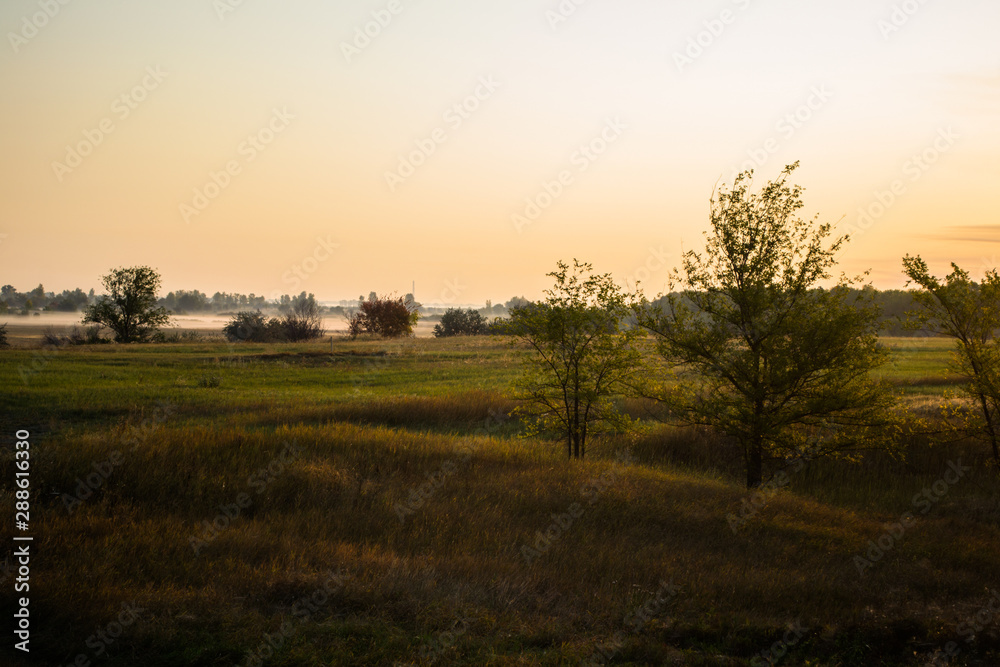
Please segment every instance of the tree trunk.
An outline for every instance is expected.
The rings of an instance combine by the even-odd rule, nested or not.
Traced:
[[[762,479],[762,440],[756,437],[749,445],[747,461],[747,478],[746,482],[748,490],[760,486]]]

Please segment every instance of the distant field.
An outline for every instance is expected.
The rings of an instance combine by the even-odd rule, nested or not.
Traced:
[[[764,665],[768,649],[781,665],[922,665],[952,642],[959,652],[951,664],[1000,664],[1000,634],[992,614],[970,643],[968,626],[1000,587],[1000,481],[984,468],[985,452],[972,442],[933,447],[914,436],[905,463],[875,454],[856,464],[816,460],[789,474],[791,482],[734,532],[726,516],[741,514],[749,501],[730,444],[708,432],[679,429],[644,420],[636,435],[598,440],[585,462],[566,462],[561,447],[522,436],[510,413],[509,387],[518,370],[517,352],[501,339],[422,339],[393,342],[330,340],[308,345],[229,345],[221,343],[11,349],[0,351],[3,433],[28,429],[32,446],[32,664],[71,665],[80,654],[93,665],[534,665],[591,664]],[[896,353],[883,372],[913,404],[931,403],[957,383],[946,371],[951,344],[943,339],[885,339]],[[4,481],[15,478],[13,447],[7,436],[0,465]],[[3,569],[2,614],[13,614],[12,574]],[[860,574],[858,562],[878,540],[892,544]],[[946,485],[925,514],[913,496]],[[952,483],[943,482],[957,460],[972,468]],[[907,510],[917,519],[900,534],[894,525]],[[13,507],[14,491],[5,481],[0,504]],[[634,402],[623,403],[637,417],[647,414]]]
[[[86,326],[81,324],[82,313],[41,312],[36,315],[23,316],[19,315],[0,315],[0,325],[7,323],[9,342],[15,346],[30,346],[38,341],[47,330],[57,334],[66,335],[75,327],[82,329]],[[166,333],[179,332],[195,332],[208,337],[222,339],[222,329],[231,318],[221,314],[195,314],[172,316],[171,326],[165,329]],[[339,336],[346,334],[346,323],[342,316],[327,316],[322,320],[327,333]],[[416,336],[422,338],[431,337],[436,320],[424,319],[415,326]]]

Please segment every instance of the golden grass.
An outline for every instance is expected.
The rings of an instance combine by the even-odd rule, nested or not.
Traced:
[[[287,622],[295,629],[265,663],[277,666],[343,664],[575,665],[602,644],[619,642],[613,664],[749,664],[750,657],[770,647],[794,621],[810,629],[781,665],[923,664],[930,652],[962,637],[958,631],[1000,585],[1000,485],[981,445],[966,441],[944,446],[913,437],[906,462],[872,454],[858,464],[813,460],[734,534],[727,519],[748,501],[736,449],[711,431],[651,425],[633,436],[595,438],[586,461],[566,461],[561,445],[519,438],[516,423],[498,421],[513,405],[502,393],[482,386],[436,388],[426,394],[346,391],[329,400],[303,380],[323,358],[299,354],[228,369],[219,389],[198,388],[144,365],[118,365],[122,354],[145,358],[147,350],[67,352],[45,371],[69,374],[84,353],[109,362],[89,372],[120,372],[123,391],[134,391],[136,373],[149,373],[177,393],[172,415],[140,440],[130,441],[138,423],[155,415],[155,406],[136,396],[110,421],[76,420],[94,398],[86,392],[50,390],[62,401],[33,439],[33,531],[38,558],[32,562],[33,664],[67,664],[83,652],[96,665],[241,665]],[[875,564],[860,575],[853,559],[913,505],[913,495],[934,484],[957,457],[976,471],[957,484]],[[478,362],[493,368],[506,364],[507,350],[492,343],[427,341],[419,353],[423,367],[398,363],[384,368],[389,382],[435,369],[442,378]],[[98,659],[86,640],[114,619],[126,602],[146,610]],[[624,620],[649,600],[666,580],[681,590],[635,634]],[[997,661],[995,622],[963,648],[958,660]],[[528,563],[523,549],[576,505],[573,523]],[[113,468],[70,513],[63,501],[117,452]],[[331,570],[347,576],[302,623],[302,603],[326,588]],[[287,388],[235,389],[240,379],[274,376],[304,383]],[[911,409],[930,417],[935,399],[910,397]],[[649,404],[623,400],[627,413],[649,418]],[[9,450],[0,459],[0,476],[13,479],[13,459]],[[249,500],[233,519],[219,519],[242,495]],[[4,615],[13,607],[8,580],[1,601]],[[377,342],[358,342],[358,351],[377,353]],[[10,508],[14,492],[5,485],[0,501]],[[282,351],[263,347],[247,354],[272,356]]]
[[[247,431],[193,427],[171,428],[125,456],[98,491],[69,514],[55,497],[47,503],[37,534],[38,615],[47,621],[36,639],[60,655],[86,650],[84,639],[129,600],[148,610],[142,625],[119,644],[177,661],[181,644],[200,646],[196,665],[239,660],[259,638],[293,616],[293,604],[322,586],[326,571],[342,568],[351,578],[273,664],[285,664],[320,634],[327,643],[315,656],[354,656],[354,662],[415,659],[420,642],[466,613],[475,622],[446,658],[546,664],[555,655],[581,658],[621,628],[623,618],[666,579],[683,589],[668,611],[628,644],[639,656],[666,646],[698,656],[700,642],[738,654],[753,637],[766,649],[768,637],[796,619],[813,629],[812,650],[834,650],[837,637],[852,633],[888,640],[904,621],[913,631],[898,644],[943,638],[980,605],[986,587],[997,586],[998,524],[965,515],[971,500],[955,500],[921,522],[863,578],[851,561],[906,505],[884,512],[859,512],[822,503],[790,490],[779,494],[736,536],[724,519],[747,494],[736,482],[655,463],[623,465],[610,460],[610,442],[601,461],[569,462],[535,444],[481,436],[451,436],[333,422]],[[36,462],[36,475],[56,489],[72,489],[80,472],[114,452],[114,445],[94,434],[53,440]],[[584,514],[538,558],[526,564],[520,549],[576,501]],[[189,539],[243,491],[253,502],[196,556]],[[458,467],[420,508],[401,522],[393,508],[450,460]],[[302,452],[258,494],[246,480],[279,457],[287,442],[295,442]],[[611,481],[591,506],[584,489],[611,471]],[[485,657],[498,632],[514,639],[491,660]],[[384,644],[357,639],[376,628],[385,633]],[[349,621],[363,624],[338,639],[334,631]]]

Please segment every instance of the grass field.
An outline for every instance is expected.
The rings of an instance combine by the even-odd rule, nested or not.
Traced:
[[[644,421],[636,434],[596,441],[585,462],[566,462],[561,446],[521,437],[508,395],[519,365],[515,352],[503,341],[486,338],[232,346],[220,343],[1,350],[4,507],[14,506],[14,432],[24,428],[31,433],[31,664],[70,665],[550,665],[573,664],[806,665],[920,665],[951,652],[951,664],[1000,664],[995,591],[1000,590],[1000,485],[981,445],[965,442],[933,446],[914,436],[905,462],[874,454],[857,464],[817,460],[787,471],[789,483],[777,492],[748,496],[731,444],[710,433]],[[895,356],[883,372],[913,409],[926,411],[957,385],[946,369],[951,344],[941,339],[888,339]],[[13,545],[2,573],[2,614],[15,613]],[[638,417],[643,406],[623,404]]]

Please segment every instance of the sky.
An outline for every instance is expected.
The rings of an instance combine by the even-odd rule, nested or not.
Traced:
[[[852,235],[837,268],[852,275],[867,271],[878,288],[902,288],[901,257],[920,253],[940,275],[955,261],[976,276],[1000,263],[1000,46],[1000,4],[992,0],[845,0],[829,3],[770,0],[668,1],[638,0],[410,0],[277,2],[265,0],[6,0],[0,9],[0,281],[21,289],[100,288],[100,277],[116,266],[150,265],[162,273],[163,292],[181,289],[273,295],[306,291],[327,302],[378,293],[415,293],[420,302],[461,305],[540,297],[558,260],[580,259],[628,284],[639,280],[649,295],[663,290],[683,251],[701,249],[713,190],[751,167],[758,185],[778,176],[785,164],[802,162],[791,181],[805,187],[803,216],[837,223],[836,232]]]

